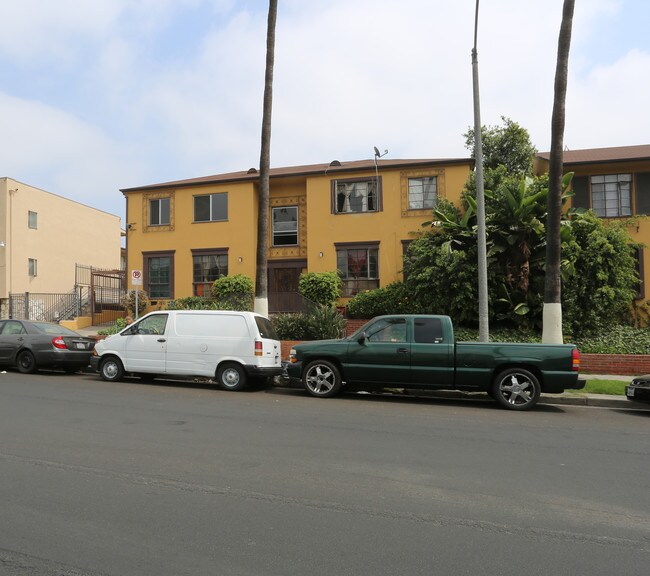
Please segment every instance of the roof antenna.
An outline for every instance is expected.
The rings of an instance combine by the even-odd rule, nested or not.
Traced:
[[[380,153],[379,149],[375,146],[374,147],[374,161],[376,176],[376,186],[378,187],[379,183],[378,170],[378,159],[384,156],[388,153],[388,149],[385,149],[383,153],[384,154]]]

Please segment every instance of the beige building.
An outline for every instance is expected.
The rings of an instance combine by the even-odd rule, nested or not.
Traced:
[[[0,180],[0,298],[2,302],[2,317],[7,315],[7,301],[9,294],[30,293],[69,293],[75,286],[76,264],[108,269],[119,269],[121,262],[121,229],[119,217],[3,176]]]

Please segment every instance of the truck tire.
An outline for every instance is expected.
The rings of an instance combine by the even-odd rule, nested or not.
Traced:
[[[316,360],[311,362],[306,366],[302,377],[302,381],[305,388],[312,396],[323,398],[336,395],[340,390],[342,385],[342,381],[339,369],[332,362],[324,360]]]
[[[539,399],[541,391],[539,380],[534,374],[527,370],[522,368],[508,368],[499,373],[495,378],[490,392],[492,397],[503,407],[507,409],[522,411],[532,409],[537,403]]]
[[[124,367],[118,357],[110,356],[101,361],[99,370],[101,378],[106,381],[113,382],[121,380],[124,375]]]
[[[247,375],[242,365],[232,362],[227,362],[219,367],[217,371],[216,378],[219,385],[222,389],[232,391],[240,391],[245,387],[247,379]]]

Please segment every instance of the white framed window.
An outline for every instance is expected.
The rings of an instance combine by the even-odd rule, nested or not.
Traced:
[[[219,193],[206,195],[194,196],[194,222],[201,222],[224,221],[228,219],[228,193]]]
[[[424,209],[433,209],[436,203],[438,195],[438,180],[437,176],[431,176],[427,177],[408,178],[408,206],[409,210]]]
[[[171,200],[168,196],[163,198],[158,198],[149,200],[149,225],[153,226],[164,225],[170,225]]]
[[[592,209],[599,217],[618,217],[631,215],[631,186],[632,178],[631,174],[616,174],[612,175],[605,175],[591,176]]]
[[[376,212],[381,210],[381,178],[369,178],[371,179],[332,180],[332,212],[336,214],[355,213]]]
[[[31,277],[36,277],[37,275],[37,260],[35,259],[29,258],[28,261],[28,275]]]
[[[298,245],[298,206],[290,206],[288,207],[274,207],[272,210],[272,246],[285,246]]]
[[[37,212],[32,211],[28,211],[28,227],[31,229],[37,229]]]

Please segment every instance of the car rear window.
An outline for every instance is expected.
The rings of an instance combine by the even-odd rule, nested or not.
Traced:
[[[443,332],[441,319],[436,318],[419,318],[414,320],[414,339],[416,343],[439,343],[443,342]]]
[[[279,339],[273,327],[268,319],[260,316],[255,316],[255,321],[258,328],[260,334],[262,338],[277,340]]]
[[[71,336],[79,336],[79,334],[71,330],[57,324],[53,324],[33,322],[32,325],[38,330],[46,334],[56,335]]]

